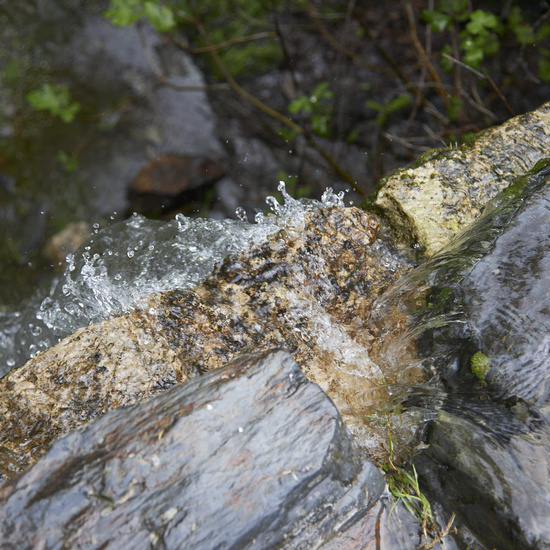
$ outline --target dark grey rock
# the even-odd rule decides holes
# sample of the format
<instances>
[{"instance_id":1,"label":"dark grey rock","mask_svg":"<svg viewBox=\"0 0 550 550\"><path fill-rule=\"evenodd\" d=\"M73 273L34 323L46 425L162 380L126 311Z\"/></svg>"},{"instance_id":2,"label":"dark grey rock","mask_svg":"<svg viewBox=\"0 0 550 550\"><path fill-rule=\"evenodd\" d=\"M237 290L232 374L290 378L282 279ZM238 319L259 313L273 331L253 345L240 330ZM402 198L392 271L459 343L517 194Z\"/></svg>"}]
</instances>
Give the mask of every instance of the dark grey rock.
<instances>
[{"instance_id":1,"label":"dark grey rock","mask_svg":"<svg viewBox=\"0 0 550 550\"><path fill-rule=\"evenodd\" d=\"M550 549L550 426L548 412L550 401L550 173L550 161L541 161L533 171L518 180L496 199L467 231L426 264L408 275L394 294L377 312L378 317L389 309L401 307L409 312L407 334L414 336L426 370L433 373L436 387L410 389L403 403L407 409L420 409L429 421L423 437L424 448L413 461L428 492L450 514L456 512L463 540L472 535L488 548L509 549ZM484 361L485 369L475 369L476 357ZM396 352L394 360L398 365L405 357ZM395 341L390 338L385 344L389 349Z\"/></svg>"},{"instance_id":2,"label":"dark grey rock","mask_svg":"<svg viewBox=\"0 0 550 550\"><path fill-rule=\"evenodd\" d=\"M223 367L131 407L114 411L57 441L47 454L20 478L5 483L0 492L0 528L2 548L198 548L315 548L361 518L383 491L383 479L344 426L334 405L317 386L307 380L291 357L286 352L272 352L262 356L244 356Z\"/></svg>"},{"instance_id":3,"label":"dark grey rock","mask_svg":"<svg viewBox=\"0 0 550 550\"><path fill-rule=\"evenodd\" d=\"M422 483L432 497L438 501L448 513L455 512L463 534L467 530L489 549L510 550L525 549L540 550L550 548L550 440L547 429L529 431L525 429L511 436L496 432L496 405L490 403L482 407L491 424L485 426L482 419L474 420L440 411L437 420L431 423L426 441L430 446L413 460ZM510 426L503 422L503 431L510 431Z\"/></svg>"}]
</instances>

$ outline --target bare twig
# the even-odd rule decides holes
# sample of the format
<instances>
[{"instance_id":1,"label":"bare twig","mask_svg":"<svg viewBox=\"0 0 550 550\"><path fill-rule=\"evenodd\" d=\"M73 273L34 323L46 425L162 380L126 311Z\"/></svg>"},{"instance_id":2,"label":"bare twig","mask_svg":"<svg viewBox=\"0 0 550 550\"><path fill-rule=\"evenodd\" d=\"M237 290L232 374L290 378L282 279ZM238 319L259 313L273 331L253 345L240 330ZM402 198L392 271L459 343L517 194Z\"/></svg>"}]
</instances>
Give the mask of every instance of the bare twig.
<instances>
[{"instance_id":1,"label":"bare twig","mask_svg":"<svg viewBox=\"0 0 550 550\"><path fill-rule=\"evenodd\" d=\"M375 72L391 77L396 77L395 73L383 67L370 63L358 54L340 44L332 35L328 30L321 22L317 8L312 2L309 2L309 13L315 23L316 27L324 38L338 51L343 52L348 57L359 63L365 67Z\"/></svg>"},{"instance_id":2,"label":"bare twig","mask_svg":"<svg viewBox=\"0 0 550 550\"><path fill-rule=\"evenodd\" d=\"M197 54L202 53L206 53L215 50L217 50L232 46L236 44L248 42L268 38L273 38L277 36L274 31L265 31L267 32L256 33L256 34L238 37L217 44L213 44L200 48L194 48L189 51L192 53Z\"/></svg>"},{"instance_id":3,"label":"bare twig","mask_svg":"<svg viewBox=\"0 0 550 550\"><path fill-rule=\"evenodd\" d=\"M151 54L150 49L147 44L141 25L138 25L137 27L141 48L149 66L161 84L172 89L177 91L190 92L205 91L213 89L227 88L227 84L217 84L205 86L199 86L177 85L170 81L165 77L153 58ZM184 48L182 44L177 45L183 49L188 50L188 48Z\"/></svg>"},{"instance_id":4,"label":"bare twig","mask_svg":"<svg viewBox=\"0 0 550 550\"><path fill-rule=\"evenodd\" d=\"M406 89L412 92L427 112L441 123L446 123L447 118L442 114L431 104L427 101L419 87L411 82L409 78L403 73L400 67L380 44L377 38L370 27L367 21L363 20L363 14L356 8L354 15L360 23L367 36L371 40L380 56L391 66L394 72L394 76L398 78L404 85Z\"/></svg>"},{"instance_id":5,"label":"bare twig","mask_svg":"<svg viewBox=\"0 0 550 550\"><path fill-rule=\"evenodd\" d=\"M499 89L490 76L482 74L482 73L464 63L458 59L443 52L443 56L457 64L476 75L479 78L486 80L491 86L495 92L504 104L511 116L515 116L515 113L504 96Z\"/></svg>"},{"instance_id":6,"label":"bare twig","mask_svg":"<svg viewBox=\"0 0 550 550\"><path fill-rule=\"evenodd\" d=\"M410 0L402 0L402 4L408 21L411 38L416 51L423 64L425 64L433 80L436 84L435 89L447 108L450 104L449 95L445 88L437 71L431 62L418 37L416 23L413 9Z\"/></svg>"},{"instance_id":7,"label":"bare twig","mask_svg":"<svg viewBox=\"0 0 550 550\"><path fill-rule=\"evenodd\" d=\"M424 544L419 550L431 550L447 536L448 536L452 529L451 529L455 519L455 514L453 513L446 526L444 530L437 535L433 540L428 543Z\"/></svg>"},{"instance_id":8,"label":"bare twig","mask_svg":"<svg viewBox=\"0 0 550 550\"><path fill-rule=\"evenodd\" d=\"M333 158L303 127L296 123L286 116L264 103L255 96L250 93L237 83L219 56L217 49L213 48L207 52L212 58L216 66L231 88L242 97L261 111L273 118L296 133L304 136L310 146L320 153L337 174L362 196L366 196L365 192L357 183ZM207 45L211 45L209 37L205 29L197 15L193 14L195 24L197 29Z\"/></svg>"}]
</instances>

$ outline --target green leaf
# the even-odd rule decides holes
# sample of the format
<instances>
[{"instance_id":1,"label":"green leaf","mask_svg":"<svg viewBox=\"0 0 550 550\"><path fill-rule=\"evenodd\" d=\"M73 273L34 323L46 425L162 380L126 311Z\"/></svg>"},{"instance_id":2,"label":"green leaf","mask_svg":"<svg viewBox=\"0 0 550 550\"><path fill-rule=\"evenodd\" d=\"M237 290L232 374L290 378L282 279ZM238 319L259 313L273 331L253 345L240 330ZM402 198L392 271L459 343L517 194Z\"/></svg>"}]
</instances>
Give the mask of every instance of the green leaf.
<instances>
[{"instance_id":1,"label":"green leaf","mask_svg":"<svg viewBox=\"0 0 550 550\"><path fill-rule=\"evenodd\" d=\"M435 32L442 32L446 29L449 28L452 22L452 17L446 14L439 11L427 10L423 10L422 15L422 19L429 24L431 29Z\"/></svg>"},{"instance_id":2,"label":"green leaf","mask_svg":"<svg viewBox=\"0 0 550 550\"><path fill-rule=\"evenodd\" d=\"M335 93L331 90L329 88L328 82L325 81L318 84L313 91L310 97L310 101L314 102L318 101L322 99L332 99Z\"/></svg>"},{"instance_id":3,"label":"green leaf","mask_svg":"<svg viewBox=\"0 0 550 550\"><path fill-rule=\"evenodd\" d=\"M54 116L58 116L63 122L68 123L72 122L80 109L80 104L75 101L71 102L70 92L66 85L58 84L48 84L43 84L42 88L29 92L26 96L27 102L36 110L43 110L48 112Z\"/></svg>"},{"instance_id":4,"label":"green leaf","mask_svg":"<svg viewBox=\"0 0 550 550\"><path fill-rule=\"evenodd\" d=\"M525 23L514 27L513 31L516 36L521 44L534 44L536 41L535 33L531 25Z\"/></svg>"},{"instance_id":5,"label":"green leaf","mask_svg":"<svg viewBox=\"0 0 550 550\"><path fill-rule=\"evenodd\" d=\"M449 101L449 105L447 108L447 115L452 123L456 121L461 110L463 109L464 105L463 101L460 98L452 96Z\"/></svg>"},{"instance_id":6,"label":"green leaf","mask_svg":"<svg viewBox=\"0 0 550 550\"><path fill-rule=\"evenodd\" d=\"M74 171L74 170L78 168L78 161L76 157L69 155L63 150L59 150L56 157L59 162L64 166L66 173L70 173Z\"/></svg>"},{"instance_id":7,"label":"green leaf","mask_svg":"<svg viewBox=\"0 0 550 550\"><path fill-rule=\"evenodd\" d=\"M391 113L396 111L410 104L411 102L411 98L409 94L401 94L389 102L386 106L386 112Z\"/></svg>"},{"instance_id":8,"label":"green leaf","mask_svg":"<svg viewBox=\"0 0 550 550\"><path fill-rule=\"evenodd\" d=\"M441 55L440 60L440 64L442 68L445 72L451 72L454 66L454 62L451 60ZM452 48L450 44L445 44L441 50L441 54L446 53L447 55L451 55L452 53Z\"/></svg>"},{"instance_id":9,"label":"green leaf","mask_svg":"<svg viewBox=\"0 0 550 550\"><path fill-rule=\"evenodd\" d=\"M472 34L483 34L489 29L497 30L500 26L498 18L495 14L478 9L471 14L470 20L466 26L467 31Z\"/></svg>"},{"instance_id":10,"label":"green leaf","mask_svg":"<svg viewBox=\"0 0 550 550\"><path fill-rule=\"evenodd\" d=\"M311 121L311 125L314 132L318 135L322 137L329 137L331 132L330 131L330 116L327 114L317 114L312 116Z\"/></svg>"},{"instance_id":11,"label":"green leaf","mask_svg":"<svg viewBox=\"0 0 550 550\"><path fill-rule=\"evenodd\" d=\"M110 21L113 25L122 27L130 25L140 19L143 15L143 9L140 0L111 0L111 8L103 13L103 16Z\"/></svg>"},{"instance_id":12,"label":"green leaf","mask_svg":"<svg viewBox=\"0 0 550 550\"><path fill-rule=\"evenodd\" d=\"M384 106L381 104L373 100L365 100L365 105L370 108L377 111L382 112L384 111Z\"/></svg>"},{"instance_id":13,"label":"green leaf","mask_svg":"<svg viewBox=\"0 0 550 550\"><path fill-rule=\"evenodd\" d=\"M542 24L539 28L536 33L536 41L540 41L550 35L550 24Z\"/></svg>"},{"instance_id":14,"label":"green leaf","mask_svg":"<svg viewBox=\"0 0 550 550\"><path fill-rule=\"evenodd\" d=\"M313 110L309 97L303 95L291 101L288 107L288 111L291 113L297 113L301 111L304 111L310 114Z\"/></svg>"},{"instance_id":15,"label":"green leaf","mask_svg":"<svg viewBox=\"0 0 550 550\"><path fill-rule=\"evenodd\" d=\"M148 1L144 3L143 8L145 15L158 32L166 32L172 30L177 24L175 19L174 12L168 6L160 5L156 2Z\"/></svg>"},{"instance_id":16,"label":"green leaf","mask_svg":"<svg viewBox=\"0 0 550 550\"><path fill-rule=\"evenodd\" d=\"M519 25L523 24L523 17L521 13L521 8L518 6L513 6L510 10L508 17L508 26L512 29Z\"/></svg>"},{"instance_id":17,"label":"green leaf","mask_svg":"<svg viewBox=\"0 0 550 550\"><path fill-rule=\"evenodd\" d=\"M483 51L481 48L473 46L467 49L463 57L463 61L468 65L473 68L479 67L484 56Z\"/></svg>"},{"instance_id":18,"label":"green leaf","mask_svg":"<svg viewBox=\"0 0 550 550\"><path fill-rule=\"evenodd\" d=\"M538 67L539 75L542 80L546 82L550 82L550 61L546 58L540 58L538 63Z\"/></svg>"}]
</instances>

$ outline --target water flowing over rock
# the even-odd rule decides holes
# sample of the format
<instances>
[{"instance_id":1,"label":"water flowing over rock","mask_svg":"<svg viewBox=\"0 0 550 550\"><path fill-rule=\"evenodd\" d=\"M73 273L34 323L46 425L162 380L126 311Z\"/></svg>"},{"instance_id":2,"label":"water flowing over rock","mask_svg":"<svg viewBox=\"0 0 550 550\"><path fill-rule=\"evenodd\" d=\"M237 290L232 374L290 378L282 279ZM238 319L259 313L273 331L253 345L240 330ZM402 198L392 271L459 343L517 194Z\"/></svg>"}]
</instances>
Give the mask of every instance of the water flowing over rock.
<instances>
[{"instance_id":1,"label":"water flowing over rock","mask_svg":"<svg viewBox=\"0 0 550 550\"><path fill-rule=\"evenodd\" d=\"M343 425L336 408L319 388L307 380L289 354L275 351L264 356L243 356L224 367L134 406L115 411L58 441L44 458L19 479L4 485L0 492L0 530L3 548L154 548L261 548L314 549L361 518L384 490L383 478Z\"/></svg>"},{"instance_id":2,"label":"water flowing over rock","mask_svg":"<svg viewBox=\"0 0 550 550\"><path fill-rule=\"evenodd\" d=\"M206 535L216 541L231 529L235 547L261 547L338 549L411 548L422 545L421 522L403 523L389 537L392 505L383 497L366 512L381 490L366 458L387 460L384 467L391 481L392 460L410 459L403 467L418 476L442 527L456 514L456 538L441 548L550 549L550 322L550 160L544 160L497 195L505 173L496 172L485 196L473 181L477 195L476 220L425 263L403 275L411 266L386 239L388 229L362 210L335 204L296 208L259 240L247 239L193 283L140 294L132 309L81 329L0 380L0 472L7 480L0 492L6 534L14 540L24 531L56 541L60 531L69 537L104 536L98 525L116 525L124 537L136 532L153 546L178 547L173 539L186 524L190 547ZM339 464L327 487L335 517L313 488L279 523L280 488L294 494L309 486L292 475L295 454L286 455L283 480L267 500L246 500L258 522L242 527L251 515L242 513L221 530L216 522L227 518L246 492L239 471L247 414L264 413L252 421L253 440L271 453L262 436L285 425L292 440L291 453L304 443L317 442L323 459ZM184 514L179 492L198 479L190 473L159 491L147 481L157 475L165 452L177 456L180 448L183 459L205 465L212 480L221 482L219 500L210 501L211 488L190 487L198 506ZM193 445L171 438L184 418L212 419L229 388L233 400L223 414L223 429L188 429ZM279 424L268 421L302 392L319 396L326 392L341 416L318 412L301 401ZM201 441L214 441L233 473L223 479L214 451L204 456ZM260 455L247 462L247 472L257 473L256 466L281 457ZM215 517L216 532L203 531L198 518ZM447 189L460 204L469 191L465 186ZM491 133L480 135L471 147L486 145ZM287 372L282 379L269 370L276 364ZM515 169L504 161L500 165L509 178ZM413 192L410 197L421 210L423 197ZM267 367L269 380L255 385ZM131 451L143 435L143 451ZM82 490L86 479L93 485L91 494ZM215 516L212 505L228 504ZM263 477L255 486L271 488ZM536 113L517 120L539 120ZM299 371L284 353L291 352ZM105 276L106 265L94 266ZM177 450L161 450L170 442ZM366 485L371 493L358 495Z\"/></svg>"},{"instance_id":3,"label":"water flowing over rock","mask_svg":"<svg viewBox=\"0 0 550 550\"><path fill-rule=\"evenodd\" d=\"M462 147L431 151L425 154L409 168L400 170L383 180L375 202L385 213L401 239L418 243L431 256L480 215L485 204L514 180L532 168L536 162L548 156L550 145L550 103L546 103L537 110L511 119L502 125L481 132L470 142Z\"/></svg>"},{"instance_id":4,"label":"water flowing over rock","mask_svg":"<svg viewBox=\"0 0 550 550\"><path fill-rule=\"evenodd\" d=\"M379 304L376 314L380 320L396 310L408 316L407 330L386 341L386 355L397 363L409 359L408 351L415 341L423 368L435 375L431 387L417 387L405 393L404 406L424 410L431 420L426 427L424 437L425 448L414 459L415 466L434 499L443 504L448 513L456 511L464 538L473 535L488 548L511 549L518 548L535 549L550 548L550 361L549 348L550 316L550 161L545 160L498 196L474 224L432 259L412 272Z\"/></svg>"},{"instance_id":5,"label":"water flowing over rock","mask_svg":"<svg viewBox=\"0 0 550 550\"><path fill-rule=\"evenodd\" d=\"M39 458L55 439L85 422L115 407L135 402L174 384L223 365L240 353L282 347L292 351L306 375L331 396L349 427L374 451L380 448L379 435L366 429L365 416L376 401L383 374L367 353L372 339L366 320L373 300L396 277L398 270L385 256L384 249L374 246L378 224L358 208L327 207L303 213L303 221L271 236L265 242L228 256L201 285L192 290L176 290L154 295L133 312L81 329L0 380L0 430L1 436L0 472L9 478Z\"/></svg>"}]
</instances>

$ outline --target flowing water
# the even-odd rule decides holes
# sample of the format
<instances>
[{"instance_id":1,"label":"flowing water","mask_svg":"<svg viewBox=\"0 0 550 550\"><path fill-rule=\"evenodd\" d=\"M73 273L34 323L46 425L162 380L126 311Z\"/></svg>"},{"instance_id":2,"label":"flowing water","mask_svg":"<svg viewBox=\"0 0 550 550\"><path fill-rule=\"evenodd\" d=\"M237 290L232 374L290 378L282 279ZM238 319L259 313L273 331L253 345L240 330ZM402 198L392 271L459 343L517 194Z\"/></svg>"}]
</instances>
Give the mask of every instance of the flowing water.
<instances>
[{"instance_id":1,"label":"flowing water","mask_svg":"<svg viewBox=\"0 0 550 550\"><path fill-rule=\"evenodd\" d=\"M78 328L99 321L108 315L129 310L140 298L156 292L191 288L206 278L215 264L229 254L266 239L268 235L288 225L299 226L306 212L324 206L344 206L343 193L335 194L329 188L320 200L294 200L286 191L283 184L279 189L284 196L282 205L273 197L268 198L269 214L257 213L253 223L247 222L245 211L237 210L238 220L195 219L179 215L169 222L153 221L138 215L96 232L75 254L68 257L68 265L61 277L54 281L46 296L37 294L17 312L0 313L0 374L4 374L55 343Z\"/></svg>"},{"instance_id":2,"label":"flowing water","mask_svg":"<svg viewBox=\"0 0 550 550\"><path fill-rule=\"evenodd\" d=\"M550 164L546 163L502 193L487 207L482 217L436 256L410 272L376 302L367 323L374 329L375 343L366 353L320 310L301 308L300 314L311 316L311 329L326 337L318 340L327 354L342 354L342 362L361 363L365 355L389 400L389 410L401 402L405 407L392 416L381 410L382 433L390 421L394 442L409 441L420 425L433 424L432 432L420 442L416 464L427 485L445 486L449 462L453 464L454 483L441 494L432 486L433 496L444 504L442 519L446 522L454 502L446 502L446 495L464 486L464 495L457 491L456 506L483 485L484 476L507 486L502 502L498 489L482 498L495 498L496 505L481 504L479 509L463 508L462 540L473 540L476 548L491 547L510 522L506 515L508 508L525 531L512 544L547 535L543 524L524 529L523 518L538 513L515 502L539 502L536 508L544 513L549 488L538 482L537 463L521 462L541 452L547 457L550 446L548 437L550 380L548 375L549 287ZM270 214L258 213L251 224L241 210L238 221L191 219L180 216L169 222L154 222L138 216L98 232L69 259L69 266L50 291L17 313L0 316L0 368L5 372L78 328L134 307L139 300L155 292L192 288L206 278L221 259L250 245L265 242L269 235L283 228L300 233L307 212L325 206L344 206L343 195L327 190L321 201L296 201L281 188L285 203L269 198ZM394 269L411 267L411 261L395 252L382 237L372 245L374 257ZM502 507L494 533L477 529L476 520L496 507ZM485 372L473 371L473 358L477 353L488 360ZM455 449L439 463L447 448L454 449L455 437L459 451L472 454L465 462L453 463L460 458ZM460 475L466 480L480 476L477 486L465 486Z\"/></svg>"}]
</instances>

